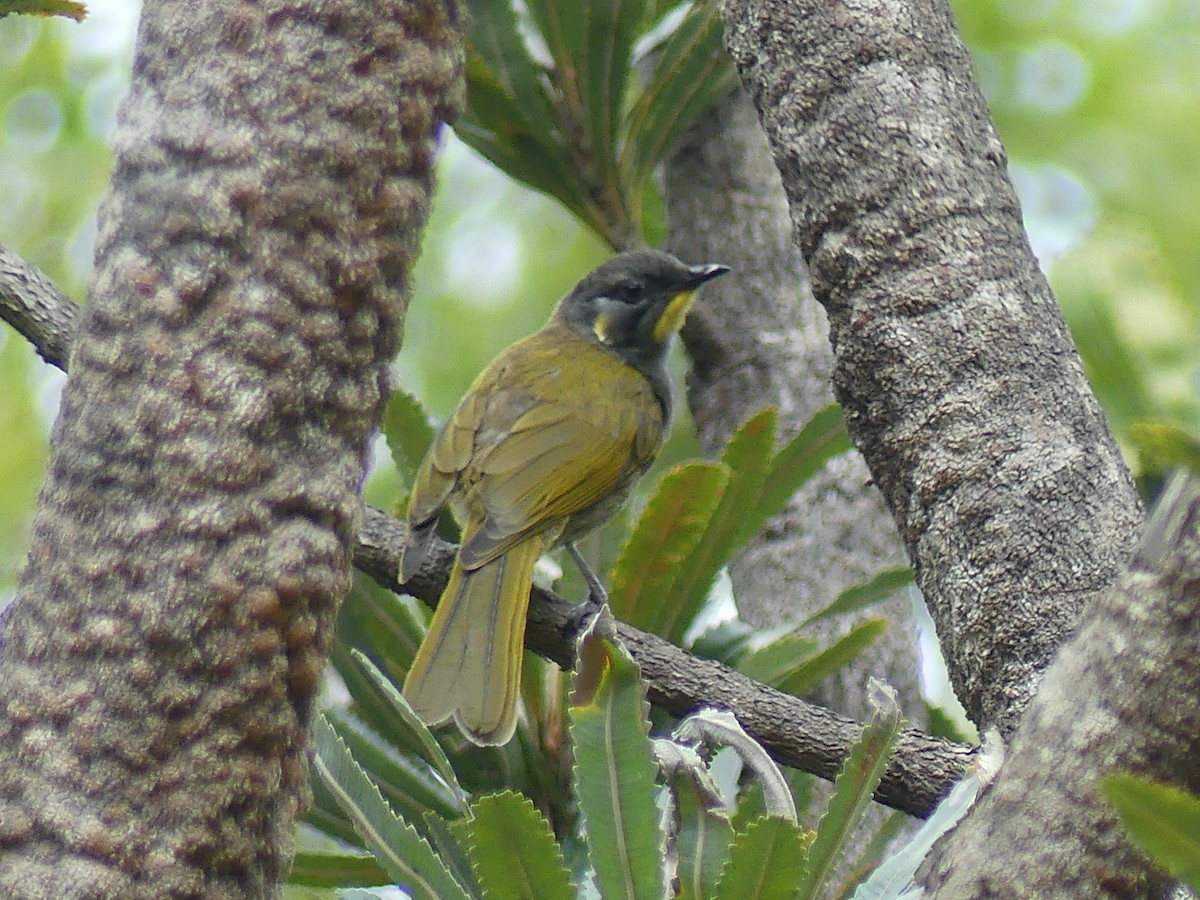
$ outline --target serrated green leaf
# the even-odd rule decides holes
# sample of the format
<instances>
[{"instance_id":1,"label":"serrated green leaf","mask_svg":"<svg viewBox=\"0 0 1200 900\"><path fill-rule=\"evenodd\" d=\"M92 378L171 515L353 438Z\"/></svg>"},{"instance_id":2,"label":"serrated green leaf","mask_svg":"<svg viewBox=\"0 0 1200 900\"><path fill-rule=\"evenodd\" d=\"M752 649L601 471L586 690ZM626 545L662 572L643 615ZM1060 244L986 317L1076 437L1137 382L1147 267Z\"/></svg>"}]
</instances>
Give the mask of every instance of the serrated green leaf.
<instances>
[{"instance_id":1,"label":"serrated green leaf","mask_svg":"<svg viewBox=\"0 0 1200 900\"><path fill-rule=\"evenodd\" d=\"M702 631L691 644L689 652L702 658L716 660L732 666L743 656L751 640L758 632L752 627L739 619L730 619L716 624Z\"/></svg>"},{"instance_id":2,"label":"serrated green leaf","mask_svg":"<svg viewBox=\"0 0 1200 900\"><path fill-rule=\"evenodd\" d=\"M859 610L888 598L897 591L912 584L914 580L912 570L906 566L883 570L868 581L845 589L828 605L802 622L798 627L802 628L823 619Z\"/></svg>"},{"instance_id":3,"label":"serrated green leaf","mask_svg":"<svg viewBox=\"0 0 1200 900\"><path fill-rule=\"evenodd\" d=\"M840 406L833 404L817 412L802 428L799 433L776 454L761 493L758 505L748 523L751 534L756 533L768 519L782 511L795 492L830 459L853 448L845 429Z\"/></svg>"},{"instance_id":4,"label":"serrated green leaf","mask_svg":"<svg viewBox=\"0 0 1200 900\"><path fill-rule=\"evenodd\" d=\"M798 696L803 696L812 690L819 682L845 667L886 630L888 620L877 618L866 620L857 624L835 642L794 668L777 683L779 689Z\"/></svg>"},{"instance_id":5,"label":"serrated green leaf","mask_svg":"<svg viewBox=\"0 0 1200 900\"><path fill-rule=\"evenodd\" d=\"M803 873L803 862L808 838L799 826L785 819L763 817L747 825L746 829L735 834L730 850L729 858L721 874L715 900L790 900Z\"/></svg>"},{"instance_id":6,"label":"serrated green leaf","mask_svg":"<svg viewBox=\"0 0 1200 900\"><path fill-rule=\"evenodd\" d=\"M349 846L358 846L366 849L361 837L355 830L349 819L341 809L333 795L328 791L320 778L313 773L310 778L313 797L312 804L303 821L324 835L342 842Z\"/></svg>"},{"instance_id":7,"label":"serrated green leaf","mask_svg":"<svg viewBox=\"0 0 1200 900\"><path fill-rule=\"evenodd\" d=\"M756 506L771 463L776 433L776 412L770 406L753 415L734 434L723 449L721 461L729 473L727 483L715 507L708 516L699 539L687 556L686 565L678 567L676 577L656 608L658 615L652 631L678 644L702 607L719 572L749 535L748 512Z\"/></svg>"},{"instance_id":8,"label":"serrated green leaf","mask_svg":"<svg viewBox=\"0 0 1200 900\"><path fill-rule=\"evenodd\" d=\"M685 566L690 564L691 556L730 479L728 469L719 463L694 461L678 466L663 477L621 551L612 574L609 601L615 615L623 621L651 632L674 615L668 608L671 588Z\"/></svg>"},{"instance_id":9,"label":"serrated green leaf","mask_svg":"<svg viewBox=\"0 0 1200 900\"><path fill-rule=\"evenodd\" d=\"M469 841L469 821L467 817L447 820L428 810L422 817L422 823L431 845L440 858L448 867L460 885L464 886L473 897L483 896L483 890L479 884L469 858L467 848Z\"/></svg>"},{"instance_id":10,"label":"serrated green leaf","mask_svg":"<svg viewBox=\"0 0 1200 900\"><path fill-rule=\"evenodd\" d=\"M795 896L799 900L815 900L842 855L846 852L848 837L860 821L885 770L904 723L894 692L873 681L871 701L875 707L875 711L856 742L835 782L828 810L819 823L816 836L809 848L806 857L806 870Z\"/></svg>"},{"instance_id":11,"label":"serrated green leaf","mask_svg":"<svg viewBox=\"0 0 1200 900\"><path fill-rule=\"evenodd\" d=\"M749 677L764 684L776 687L800 665L817 651L819 644L805 635L789 632L749 652L736 662L736 669Z\"/></svg>"},{"instance_id":12,"label":"serrated green leaf","mask_svg":"<svg viewBox=\"0 0 1200 900\"><path fill-rule=\"evenodd\" d=\"M532 60L519 31L512 3L493 0L470 0L471 20L466 59L467 108L454 127L460 137L510 176L552 196L594 228L603 228L604 217L593 200L589 186L562 137L563 129L554 104L546 94L541 68Z\"/></svg>"},{"instance_id":13,"label":"serrated green leaf","mask_svg":"<svg viewBox=\"0 0 1200 900\"><path fill-rule=\"evenodd\" d=\"M353 756L379 786L389 804L401 816L414 822L426 809L432 809L445 816L454 817L464 814L463 803L433 772L430 767L412 756L403 754L348 711L335 709L326 713L328 719Z\"/></svg>"},{"instance_id":14,"label":"serrated green leaf","mask_svg":"<svg viewBox=\"0 0 1200 900\"><path fill-rule=\"evenodd\" d=\"M1173 876L1185 882L1194 890L1200 891L1200 798L1174 787L1125 773L1112 773L1102 780L1102 791L1112 805L1134 844Z\"/></svg>"},{"instance_id":15,"label":"serrated green leaf","mask_svg":"<svg viewBox=\"0 0 1200 900\"><path fill-rule=\"evenodd\" d=\"M469 823L468 851L481 886L490 900L572 900L574 894L565 862L546 821L526 796L510 791L482 797L472 805L472 817Z\"/></svg>"},{"instance_id":16,"label":"serrated green leaf","mask_svg":"<svg viewBox=\"0 0 1200 900\"><path fill-rule=\"evenodd\" d=\"M394 389L388 399L381 425L385 439L402 482L406 487L412 484L414 475L433 439L433 430L422 406L412 395L401 389Z\"/></svg>"},{"instance_id":17,"label":"serrated green leaf","mask_svg":"<svg viewBox=\"0 0 1200 900\"><path fill-rule=\"evenodd\" d=\"M312 887L373 886L390 884L390 879L371 855L310 851L298 851L295 856L292 867L287 879L288 884Z\"/></svg>"},{"instance_id":18,"label":"serrated green leaf","mask_svg":"<svg viewBox=\"0 0 1200 900\"><path fill-rule=\"evenodd\" d=\"M465 797L450 763L444 751L396 686L371 660L358 650L351 649L351 656L368 678L375 691L387 707L394 721L398 723L397 730L413 740L405 743L415 743L415 749L419 756L438 773L460 805L459 812L465 812Z\"/></svg>"},{"instance_id":19,"label":"serrated green leaf","mask_svg":"<svg viewBox=\"0 0 1200 900\"><path fill-rule=\"evenodd\" d=\"M596 164L597 179L607 195L622 201L613 205L624 211L629 194L627 186L622 183L617 165L619 127L625 104L626 85L631 73L631 49L643 24L646 11L646 0L583 0L575 4L564 4L568 9L581 11L585 17L586 47L581 57L578 73L584 109L584 119L588 124L588 145Z\"/></svg>"},{"instance_id":20,"label":"serrated green leaf","mask_svg":"<svg viewBox=\"0 0 1200 900\"><path fill-rule=\"evenodd\" d=\"M396 816L366 773L356 762L325 717L321 715L314 724L315 755L312 767L349 818L392 881L418 900L467 900L467 895L427 843L411 825Z\"/></svg>"},{"instance_id":21,"label":"serrated green leaf","mask_svg":"<svg viewBox=\"0 0 1200 900\"><path fill-rule=\"evenodd\" d=\"M367 654L384 672L399 673L406 672L426 631L427 610L413 601L383 588L371 579L358 573L338 615L336 644L340 646L336 665L342 667L351 663L349 648L354 647Z\"/></svg>"},{"instance_id":22,"label":"serrated green leaf","mask_svg":"<svg viewBox=\"0 0 1200 900\"><path fill-rule=\"evenodd\" d=\"M471 78L472 65L468 58L468 110L454 125L455 132L466 143L511 177L558 200L585 223L602 233L604 218L599 206L592 200L575 164L568 157L565 150L548 136L519 130L520 118L515 118L512 102L491 82L481 75Z\"/></svg>"},{"instance_id":23,"label":"serrated green leaf","mask_svg":"<svg viewBox=\"0 0 1200 900\"><path fill-rule=\"evenodd\" d=\"M410 751L430 765L448 787L460 813L466 813L465 796L445 753L424 724L413 711L395 684L364 654L353 648L343 651L335 646L330 653L361 715L376 731L401 749Z\"/></svg>"},{"instance_id":24,"label":"serrated green leaf","mask_svg":"<svg viewBox=\"0 0 1200 900\"><path fill-rule=\"evenodd\" d=\"M729 855L733 832L727 815L708 808L706 798L691 778L680 772L671 781L679 820L677 833L679 897L683 900L703 900L714 896L720 873Z\"/></svg>"},{"instance_id":25,"label":"serrated green leaf","mask_svg":"<svg viewBox=\"0 0 1200 900\"><path fill-rule=\"evenodd\" d=\"M722 30L715 2L697 2L685 17L660 51L651 77L627 115L624 127L627 136L621 159L626 181L635 193L635 199L655 166L700 114L709 108L715 100L737 85L737 76L722 46Z\"/></svg>"},{"instance_id":26,"label":"serrated green leaf","mask_svg":"<svg viewBox=\"0 0 1200 900\"><path fill-rule=\"evenodd\" d=\"M645 687L633 661L620 645L592 634L581 641L579 670L574 674L569 727L575 760L573 771L575 792L586 829L588 855L602 896L607 900L639 898L657 900L666 894L663 839L655 797L655 772L648 729Z\"/></svg>"}]
</instances>

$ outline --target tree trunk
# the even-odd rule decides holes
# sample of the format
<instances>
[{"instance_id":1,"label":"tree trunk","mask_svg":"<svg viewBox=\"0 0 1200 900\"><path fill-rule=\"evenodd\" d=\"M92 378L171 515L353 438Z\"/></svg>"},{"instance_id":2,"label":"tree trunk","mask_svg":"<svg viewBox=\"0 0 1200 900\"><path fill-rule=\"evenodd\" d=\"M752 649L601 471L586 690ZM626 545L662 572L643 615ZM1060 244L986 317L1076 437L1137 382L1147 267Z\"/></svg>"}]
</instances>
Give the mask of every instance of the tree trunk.
<instances>
[{"instance_id":1,"label":"tree trunk","mask_svg":"<svg viewBox=\"0 0 1200 900\"><path fill-rule=\"evenodd\" d=\"M400 4L355 0L264 6L212 1L152 0L144 6L130 94L120 110L111 192L102 206L94 272L33 527L33 545L3 625L0 661L0 893L6 897L270 896L289 868L297 819L307 804L307 729L337 605L347 586L369 435L384 397L386 367L396 350L419 233L428 211L436 131L457 104L461 47L456 25L440 2Z\"/></svg>"},{"instance_id":2,"label":"tree trunk","mask_svg":"<svg viewBox=\"0 0 1200 900\"><path fill-rule=\"evenodd\" d=\"M725 0L723 11L728 47L759 113L783 180L800 249L809 265L814 294L828 314L835 357L834 386L852 436L894 516L935 623L954 687L975 724L1010 734L1053 653L1070 633L1086 600L1112 583L1130 556L1141 520L1140 503L1023 229L1017 197L1007 176L1005 155L944 1L833 3L804 0Z\"/></svg>"}]
</instances>

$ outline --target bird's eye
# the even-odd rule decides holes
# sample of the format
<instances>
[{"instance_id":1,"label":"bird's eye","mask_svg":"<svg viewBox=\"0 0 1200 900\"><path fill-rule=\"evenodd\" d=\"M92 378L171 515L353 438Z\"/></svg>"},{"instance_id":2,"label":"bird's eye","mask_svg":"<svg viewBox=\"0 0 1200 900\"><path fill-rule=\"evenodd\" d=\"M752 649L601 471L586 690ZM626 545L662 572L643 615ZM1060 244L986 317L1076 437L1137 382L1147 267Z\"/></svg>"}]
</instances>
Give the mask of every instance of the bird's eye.
<instances>
[{"instance_id":1,"label":"bird's eye","mask_svg":"<svg viewBox=\"0 0 1200 900\"><path fill-rule=\"evenodd\" d=\"M642 281L633 279L617 283L614 293L615 297L625 303L634 303L638 302L642 299L645 287Z\"/></svg>"}]
</instances>

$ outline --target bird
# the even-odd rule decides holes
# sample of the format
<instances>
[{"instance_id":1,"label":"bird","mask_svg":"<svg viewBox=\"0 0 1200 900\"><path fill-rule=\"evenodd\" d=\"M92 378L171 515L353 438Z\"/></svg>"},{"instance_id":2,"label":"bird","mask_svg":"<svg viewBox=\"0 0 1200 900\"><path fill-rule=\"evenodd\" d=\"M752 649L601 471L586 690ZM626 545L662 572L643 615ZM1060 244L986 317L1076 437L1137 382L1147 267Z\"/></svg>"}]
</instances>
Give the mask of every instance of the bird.
<instances>
[{"instance_id":1,"label":"bird","mask_svg":"<svg viewBox=\"0 0 1200 900\"><path fill-rule=\"evenodd\" d=\"M659 451L672 415L672 394L665 356L700 286L731 270L720 264L687 265L665 252L642 250L617 254L596 267L560 300L544 327L504 350L478 375L433 443L414 476L407 512L407 536L399 564L399 581L411 580L427 557L441 511L450 508L461 527L461 541L446 586L404 681L403 695L421 720L432 728L452 718L469 741L480 746L504 745L514 735L527 611L535 563L544 553L564 545L583 573L593 605L606 601L603 587L574 544L617 512Z\"/></svg>"}]
</instances>

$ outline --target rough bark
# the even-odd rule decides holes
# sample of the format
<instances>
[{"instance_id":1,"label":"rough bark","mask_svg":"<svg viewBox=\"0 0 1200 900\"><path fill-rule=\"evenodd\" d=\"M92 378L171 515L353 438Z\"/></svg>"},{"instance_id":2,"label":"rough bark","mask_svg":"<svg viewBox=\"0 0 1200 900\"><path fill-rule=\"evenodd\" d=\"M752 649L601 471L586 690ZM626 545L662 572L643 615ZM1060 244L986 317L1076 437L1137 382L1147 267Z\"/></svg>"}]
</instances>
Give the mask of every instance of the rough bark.
<instances>
[{"instance_id":1,"label":"rough bark","mask_svg":"<svg viewBox=\"0 0 1200 900\"><path fill-rule=\"evenodd\" d=\"M833 363L824 311L812 298L805 267L792 237L786 197L761 127L745 93L737 91L705 114L663 166L669 249L688 260L713 259L735 269L691 311L683 333L693 364L688 380L690 406L704 450L713 455L745 419L767 404L779 409L781 437L790 438L816 411L833 401L830 379ZM748 546L730 568L739 613L750 623L766 628L801 619L824 606L843 589L905 561L895 527L856 450L828 464ZM872 714L863 687L867 673L884 679L897 689L907 716L923 721L912 616L907 597L901 593L871 611L889 618L889 631L857 660L815 691L813 699L847 715L862 719ZM845 617L818 624L810 631L817 640L830 641L846 628Z\"/></svg>"},{"instance_id":2,"label":"rough bark","mask_svg":"<svg viewBox=\"0 0 1200 900\"><path fill-rule=\"evenodd\" d=\"M1086 600L1112 583L1131 554L1141 518L1138 499L1022 227L1019 206L1006 172L1005 156L944 0L833 2L806 0L725 0L722 11L728 47L762 121L786 190L798 244L809 265L814 293L828 314L835 357L834 386L850 431L896 521L935 621L955 689L975 723L1010 733L1055 650L1070 633Z\"/></svg>"},{"instance_id":3,"label":"rough bark","mask_svg":"<svg viewBox=\"0 0 1200 900\"><path fill-rule=\"evenodd\" d=\"M0 893L7 897L271 896L290 863L296 819L307 803L306 727L339 599L348 585L368 436L384 394L385 366L396 350L418 235L429 207L435 132L457 102L459 39L443 4L347 1L258 4L157 0L144 7L130 95L120 110L112 188L102 207L96 262L33 527L33 544L0 635Z\"/></svg>"},{"instance_id":4,"label":"rough bark","mask_svg":"<svg viewBox=\"0 0 1200 900\"><path fill-rule=\"evenodd\" d=\"M6 311L5 319L34 346L35 350L49 363L65 370L68 365L68 355L78 327L79 308L64 298L44 274L28 266L8 248L0 246L0 304ZM38 340L39 335L46 339Z\"/></svg>"},{"instance_id":5,"label":"rough bark","mask_svg":"<svg viewBox=\"0 0 1200 900\"><path fill-rule=\"evenodd\" d=\"M935 898L1117 898L1165 896L1169 881L1132 848L1097 788L1103 775L1122 769L1194 791L1200 790L1200 610L1200 498L1196 482L1176 481L1150 524L1135 561L1116 587L1089 605L1079 629L1048 670L1022 722L998 781L936 852L923 879Z\"/></svg>"}]
</instances>

